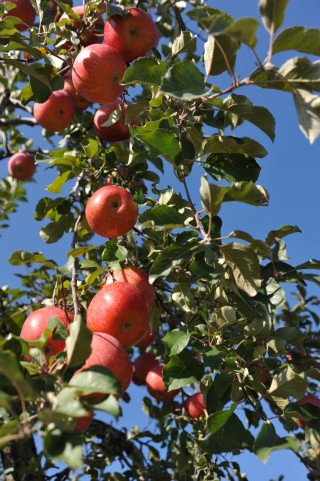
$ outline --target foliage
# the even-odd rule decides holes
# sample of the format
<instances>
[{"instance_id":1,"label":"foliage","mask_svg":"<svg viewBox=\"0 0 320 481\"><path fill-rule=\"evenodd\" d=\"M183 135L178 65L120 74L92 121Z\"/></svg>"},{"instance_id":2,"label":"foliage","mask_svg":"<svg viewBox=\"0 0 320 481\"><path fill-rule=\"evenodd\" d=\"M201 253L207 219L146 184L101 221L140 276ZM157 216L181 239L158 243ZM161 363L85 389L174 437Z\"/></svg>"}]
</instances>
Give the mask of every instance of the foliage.
<instances>
[{"instance_id":1,"label":"foliage","mask_svg":"<svg viewBox=\"0 0 320 481\"><path fill-rule=\"evenodd\" d=\"M0 413L0 434L2 469L8 479L69 479L73 471L77 479L144 480L245 480L235 457L246 449L266 461L273 450L291 449L305 465L311 480L320 479L319 409L296 403L308 392L316 395L319 378L319 299L307 295L307 282L319 283L320 261L311 260L296 266L288 264L284 238L300 230L290 224L269 232L263 240L243 231L234 231L222 240L220 208L224 202L241 202L263 208L270 200L266 188L257 183L261 168L258 160L268 155L264 146L255 139L239 136L237 128L248 121L273 141L275 137L275 118L267 108L254 104L241 93L241 87L254 85L263 89L277 89L293 97L301 130L312 144L320 134L319 105L320 63L312 57L320 55L320 30L298 26L281 30L288 0L259 0L260 18L235 18L198 0L183 2L149 0L141 3L157 22L162 41L149 58L138 58L128 66L122 81L126 88L123 98L130 103L126 114L128 123L138 117L138 125L131 127L131 141L111 144L98 139L93 128L94 105L76 114L70 127L57 135L41 130L49 149L42 150L22 133L24 124L38 130L32 115L33 101L42 102L62 86L62 74L69 69L80 46L75 30L64 28L57 12L71 11L67 2L33 1L39 21L25 32L16 30L17 18L9 15L0 22L0 101L3 160L21 148L34 153L38 163L43 163L57 174L33 213L40 224L40 235L45 243L55 243L71 232L71 243L64 266L38 252L15 251L8 261L20 271L21 289L6 287L1 290ZM78 373L78 384L70 377L88 356L90 337L85 328L86 308L108 272L119 269L131 264L146 269L158 295L150 323L156 336L149 350L165 363L163 378L169 390L181 389L172 402L158 402L146 394L142 407L157 428L146 432L136 428L130 433L95 419L85 433L74 433L75 419L94 410L121 416L121 403L129 400L112 396L120 391L109 372ZM90 195L109 180L131 192L140 211L136 228L122 238L106 240L94 237L85 220L84 209ZM77 317L67 340L67 350L45 364L41 350L47 339L40 339L28 358L29 347L18 335L28 313L44 305L54 304L74 311ZM8 176L0 181L0 227L8 228L21 201L27 201L23 183ZM193 390L203 391L207 405L207 417L190 422L182 403ZM105 18L133 2L96 0L87 5L89 20L103 10ZM236 60L243 49L251 53L256 69L239 81ZM271 41L265 61L256 56L257 28L262 22ZM179 193L159 183L168 169L182 184ZM283 287L289 282L297 288L297 305L290 306ZM277 52L298 51L298 55L277 66ZM198 176L199 194L189 192L188 179L193 172ZM106 395L106 399L95 403L80 397L98 391ZM297 417L308 422L305 430L298 429ZM128 351L133 360L139 353L138 347ZM276 434L280 424L287 434ZM1 13L11 4L0 3ZM65 39L72 43L69 49L62 44ZM70 194L65 190L74 181ZM270 374L263 378L262 367Z\"/></svg>"}]
</instances>

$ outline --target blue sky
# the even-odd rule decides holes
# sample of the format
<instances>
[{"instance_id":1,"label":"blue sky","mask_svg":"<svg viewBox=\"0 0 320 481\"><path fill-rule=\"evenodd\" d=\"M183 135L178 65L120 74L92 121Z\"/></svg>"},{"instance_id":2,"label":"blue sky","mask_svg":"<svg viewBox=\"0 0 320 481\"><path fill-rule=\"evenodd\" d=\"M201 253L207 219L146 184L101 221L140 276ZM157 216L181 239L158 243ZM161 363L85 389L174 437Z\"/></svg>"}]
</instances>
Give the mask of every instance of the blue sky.
<instances>
[{"instance_id":1,"label":"blue sky","mask_svg":"<svg viewBox=\"0 0 320 481\"><path fill-rule=\"evenodd\" d=\"M311 258L320 258L319 246L320 230L319 200L320 156L319 139L311 146L300 131L292 97L286 93L250 87L235 92L247 96L256 104L270 109L277 122L275 143L273 143L262 133L250 125L242 126L237 135L247 135L262 143L270 154L259 162L263 169L258 182L268 190L270 195L270 203L268 207L258 208L246 205L238 205L231 203L223 206L221 213L223 220L223 234L226 235L236 229L248 231L254 237L264 239L269 231L280 227L285 224L298 225L302 233L293 235L287 238L288 253L292 263L296 264ZM53 258L62 265L66 260L65 254L69 249L71 237L67 236L57 245L45 245L38 234L42 224L32 219L35 207L39 199L46 194L44 186L50 184L54 177L54 172L40 165L35 176L35 182L25 183L28 194L29 204L20 204L18 212L10 216L11 227L0 232L0 250L1 254L0 275L0 285L20 285L15 275L17 268L10 266L6 260L14 250L42 251L48 258ZM276 480L283 471L287 480L307 481L306 471L294 455L283 451L272 454L269 463L265 465L252 455L242 456L244 470L251 480L268 481L272 479ZM319 27L319 0L290 0L284 26L300 25ZM236 18L251 16L257 17L257 0L213 0L207 4L228 12ZM129 390L134 402L124 406L124 417L120 424L129 426L139 424L144 427L149 420L141 413L141 397L144 389L133 386ZM242 78L255 69L254 60L250 52L244 49L236 69L236 74ZM259 42L258 52L263 60L268 47L268 36L262 27L258 30ZM49 147L42 141L40 128L20 128L28 136L34 139L36 146ZM189 187L195 200L199 202L199 177L193 176ZM0 177L7 175L7 160L0 161ZM272 61L279 66L285 58L285 54L277 54ZM168 176L162 182L177 188L175 180ZM318 288L310 285L310 292L319 295ZM289 52L290 56L303 56L294 52ZM223 87L227 87L230 83L228 79Z\"/></svg>"}]
</instances>

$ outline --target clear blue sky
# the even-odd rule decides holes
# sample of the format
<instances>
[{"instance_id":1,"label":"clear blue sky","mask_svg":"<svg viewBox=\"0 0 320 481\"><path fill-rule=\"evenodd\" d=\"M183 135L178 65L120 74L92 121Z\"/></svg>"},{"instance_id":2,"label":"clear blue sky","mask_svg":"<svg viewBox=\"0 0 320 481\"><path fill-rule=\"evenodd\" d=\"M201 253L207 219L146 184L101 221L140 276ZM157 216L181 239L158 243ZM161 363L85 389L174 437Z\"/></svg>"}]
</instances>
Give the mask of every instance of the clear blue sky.
<instances>
[{"instance_id":1,"label":"clear blue sky","mask_svg":"<svg viewBox=\"0 0 320 481\"><path fill-rule=\"evenodd\" d=\"M226 235L236 229L248 231L255 237L263 239L269 231L285 224L298 225L303 232L287 238L288 254L294 265L310 258L320 258L319 246L320 230L319 200L320 156L320 139L312 147L298 128L298 122L292 98L289 94L248 87L237 92L248 96L255 104L269 108L277 121L276 138L273 144L267 137L255 128L248 125L241 127L237 135L250 136L264 145L270 154L259 162L262 167L262 172L258 182L268 190L270 195L270 203L268 207L257 208L246 205L238 205L230 203L224 206L221 212L224 222L222 234ZM9 265L6 260L14 250L42 251L48 258L53 258L62 265L66 260L65 253L70 249L70 237L66 236L58 245L45 245L38 234L42 224L32 219L35 206L40 198L45 195L44 186L50 184L54 177L54 172L40 165L35 176L35 182L25 183L28 194L29 203L20 205L17 213L10 216L11 227L0 232L0 249L1 253L0 276L0 286L6 285L17 286L20 281L14 276L18 269ZM253 455L242 456L244 470L252 481L262 481L277 480L281 473L285 474L285 481L307 481L305 470L295 456L285 451L281 451L272 454L268 464L264 465ZM300 25L319 27L319 0L290 0L284 26ZM209 5L231 13L235 18L257 16L258 0L212 0ZM120 423L129 427L138 424L143 428L149 421L142 413L140 400L144 389L133 386L129 391L133 399L130 405L124 405L124 417ZM236 74L243 78L255 68L253 58L249 51L244 50L236 69ZM34 139L36 146L49 147L42 142L40 129L20 128L28 136ZM258 34L261 41L258 52L263 60L268 47L268 34L260 27ZM194 200L198 200L199 179L194 177L190 186ZM7 160L0 162L0 177L7 175ZM281 65L285 55L279 54L272 60L277 65ZM177 187L174 179L167 177L163 183ZM311 285L309 290L318 295L319 289ZM290 56L302 56L302 54L290 52Z\"/></svg>"}]
</instances>

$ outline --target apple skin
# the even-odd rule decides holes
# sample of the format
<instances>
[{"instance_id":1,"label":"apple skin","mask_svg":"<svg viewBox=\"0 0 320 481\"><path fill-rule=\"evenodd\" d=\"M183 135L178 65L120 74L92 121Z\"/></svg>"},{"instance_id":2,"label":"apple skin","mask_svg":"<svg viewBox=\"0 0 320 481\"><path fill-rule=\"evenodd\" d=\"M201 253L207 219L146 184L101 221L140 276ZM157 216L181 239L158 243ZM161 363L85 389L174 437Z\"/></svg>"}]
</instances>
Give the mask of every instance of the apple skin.
<instances>
[{"instance_id":1,"label":"apple skin","mask_svg":"<svg viewBox=\"0 0 320 481\"><path fill-rule=\"evenodd\" d=\"M81 96L90 101L102 104L114 101L123 92L124 88L120 83L126 69L126 65L121 56L116 50L104 44L92 44L82 49L74 61L72 72L72 78L74 86Z\"/></svg>"},{"instance_id":2,"label":"apple skin","mask_svg":"<svg viewBox=\"0 0 320 481\"><path fill-rule=\"evenodd\" d=\"M150 16L146 12L139 8L126 7L125 10L129 11L129 14L125 16L117 15L113 15L107 19L104 29L104 39L106 44L116 49L122 56L127 63L137 58L146 56L152 48L157 46L159 41L159 32L156 25Z\"/></svg>"},{"instance_id":3,"label":"apple skin","mask_svg":"<svg viewBox=\"0 0 320 481\"><path fill-rule=\"evenodd\" d=\"M146 302L142 294L138 288L124 282L115 282L101 288L92 299L88 307L87 314L87 326L94 332L103 332L114 337L126 348L132 346L141 339L149 329L149 314Z\"/></svg>"},{"instance_id":4,"label":"apple skin","mask_svg":"<svg viewBox=\"0 0 320 481\"><path fill-rule=\"evenodd\" d=\"M45 307L34 311L28 316L24 322L20 335L21 338L29 342L29 346L32 347L32 341L36 340L40 338L44 330L48 327L49 321L52 317L56 316L66 329L68 329L69 324L73 319L73 314L69 312L66 313L64 310L58 307ZM64 350L65 346L65 340L53 339L50 334L45 349L46 356L49 358L53 355L55 355Z\"/></svg>"},{"instance_id":5,"label":"apple skin","mask_svg":"<svg viewBox=\"0 0 320 481\"><path fill-rule=\"evenodd\" d=\"M79 433L86 431L93 419L93 414L92 411L89 415L85 416L81 416L76 418L75 421L74 432Z\"/></svg>"},{"instance_id":6,"label":"apple skin","mask_svg":"<svg viewBox=\"0 0 320 481\"><path fill-rule=\"evenodd\" d=\"M111 238L118 237L127 233L134 227L138 215L138 211L131 194L125 189L117 186L108 185L100 188L91 196L86 206L85 213L86 218L89 225L93 231L103 237Z\"/></svg>"},{"instance_id":7,"label":"apple skin","mask_svg":"<svg viewBox=\"0 0 320 481\"><path fill-rule=\"evenodd\" d=\"M199 418L205 416L205 413L206 405L204 401L203 394L199 392L192 395L184 402L184 406L186 410L186 411L190 418Z\"/></svg>"},{"instance_id":8,"label":"apple skin","mask_svg":"<svg viewBox=\"0 0 320 481\"><path fill-rule=\"evenodd\" d=\"M106 285L111 284L116 281L126 282L137 287L142 293L145 299L150 313L154 305L156 297L155 289L153 285L149 283L148 274L143 270L137 267L129 267L119 271L115 271L111 274L106 277Z\"/></svg>"},{"instance_id":9,"label":"apple skin","mask_svg":"<svg viewBox=\"0 0 320 481\"><path fill-rule=\"evenodd\" d=\"M158 401L168 401L174 398L180 390L173 390L169 392L167 390L163 380L162 375L164 367L164 363L159 363L150 369L146 377L146 384L149 394L153 397Z\"/></svg>"},{"instance_id":10,"label":"apple skin","mask_svg":"<svg viewBox=\"0 0 320 481\"><path fill-rule=\"evenodd\" d=\"M36 169L35 161L33 155L27 152L17 152L9 159L8 166L8 171L11 176L15 179L25 181L31 179Z\"/></svg>"},{"instance_id":11,"label":"apple skin","mask_svg":"<svg viewBox=\"0 0 320 481\"><path fill-rule=\"evenodd\" d=\"M299 405L310 404L312 405L320 408L320 399L315 396L311 394L307 394L309 395L305 395L302 399L301 398L298 402ZM297 423L300 428L304 429L307 423L303 420L301 419L297 419Z\"/></svg>"},{"instance_id":12,"label":"apple skin","mask_svg":"<svg viewBox=\"0 0 320 481\"><path fill-rule=\"evenodd\" d=\"M64 88L63 90L69 94L72 98L74 102L75 109L81 111L85 110L87 108L91 105L91 102L82 97L77 91L74 86L72 80L71 72L68 72L64 77Z\"/></svg>"},{"instance_id":13,"label":"apple skin","mask_svg":"<svg viewBox=\"0 0 320 481\"><path fill-rule=\"evenodd\" d=\"M255 364L260 371L261 376L261 380L263 384L265 384L269 382L271 378L270 372L262 361L258 360Z\"/></svg>"},{"instance_id":14,"label":"apple skin","mask_svg":"<svg viewBox=\"0 0 320 481\"><path fill-rule=\"evenodd\" d=\"M12 16L20 18L24 23L18 24L15 25L16 29L20 31L24 31L33 25L36 17L36 12L31 3L30 0L9 0L13 3L17 5L0 19L4 19L7 16ZM0 4L2 4L7 0L0 0Z\"/></svg>"},{"instance_id":15,"label":"apple skin","mask_svg":"<svg viewBox=\"0 0 320 481\"><path fill-rule=\"evenodd\" d=\"M39 125L51 132L60 132L70 125L74 116L75 108L74 102L71 96L65 90L58 90L53 92L47 100L43 103L35 103L33 111L34 116Z\"/></svg>"},{"instance_id":16,"label":"apple skin","mask_svg":"<svg viewBox=\"0 0 320 481\"><path fill-rule=\"evenodd\" d=\"M145 349L152 343L156 336L156 334L151 332L150 328L149 330L145 336L138 342L135 345L135 346L140 348L141 349Z\"/></svg>"},{"instance_id":17,"label":"apple skin","mask_svg":"<svg viewBox=\"0 0 320 481\"><path fill-rule=\"evenodd\" d=\"M77 372L77 373L94 366L102 366L110 370L118 380L121 386L122 392L123 393L127 390L131 382L133 373L130 359L126 351L119 341L109 334L98 332L94 332L92 337L91 344L92 351L85 363ZM99 398L104 396L99 393L95 397ZM89 397L94 397L94 395L89 395Z\"/></svg>"},{"instance_id":18,"label":"apple skin","mask_svg":"<svg viewBox=\"0 0 320 481\"><path fill-rule=\"evenodd\" d=\"M130 137L130 131L129 126L125 124L125 113L126 105L122 100L118 99L115 101L103 104L96 112L93 119L94 129L99 139L111 142L127 141ZM121 111L120 117L114 124L107 126L103 126L104 123L107 122L110 116L120 105Z\"/></svg>"},{"instance_id":19,"label":"apple skin","mask_svg":"<svg viewBox=\"0 0 320 481\"><path fill-rule=\"evenodd\" d=\"M94 28L94 26L103 26L104 24L103 18L100 15L93 23L93 25L88 28L88 25L86 21L85 10L84 6L80 5L72 8L73 12L78 15L79 15L80 19L72 19L65 13L61 16L60 20L65 19L65 18L69 19L70 23L76 30L79 34L80 45L84 47L91 45L91 44L102 43L103 39L103 28ZM68 41L63 45L66 47L70 47L72 44Z\"/></svg>"},{"instance_id":20,"label":"apple skin","mask_svg":"<svg viewBox=\"0 0 320 481\"><path fill-rule=\"evenodd\" d=\"M156 358L155 354L151 352L145 352L136 358L133 364L133 376L132 381L137 385L144 385L145 383L146 377L150 369L156 366L159 362Z\"/></svg>"}]
</instances>

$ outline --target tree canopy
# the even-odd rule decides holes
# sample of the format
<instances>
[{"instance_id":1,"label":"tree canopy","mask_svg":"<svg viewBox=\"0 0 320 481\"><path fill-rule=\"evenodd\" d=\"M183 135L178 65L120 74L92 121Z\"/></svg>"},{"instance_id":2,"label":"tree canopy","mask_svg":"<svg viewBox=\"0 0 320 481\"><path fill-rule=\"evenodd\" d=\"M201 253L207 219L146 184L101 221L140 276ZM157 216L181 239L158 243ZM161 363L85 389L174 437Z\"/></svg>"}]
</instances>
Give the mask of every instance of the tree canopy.
<instances>
[{"instance_id":1,"label":"tree canopy","mask_svg":"<svg viewBox=\"0 0 320 481\"><path fill-rule=\"evenodd\" d=\"M283 28L288 0L259 0L257 18L236 18L204 1L145 0L140 2L96 0L85 3L83 17L66 0L0 1L0 104L1 162L8 162L9 174L0 180L0 225L3 236L14 224L15 214L28 198L24 183L34 178L41 184L33 165L43 164L55 174L51 185L43 185L43 196L29 216L39 221L39 232L43 243L59 245L66 237L70 240L63 265L37 251L16 250L7 261L17 269L21 287L3 286L0 292L0 473L6 481L87 479L96 480L247 481L237 457L247 450L266 462L274 450L290 449L305 467L309 480L320 480L319 298L308 293L309 283L319 287L320 260L308 259L296 266L288 260L285 239L300 230L295 224L276 227L260 240L253 232L235 230L222 237L223 216L220 211L225 202L242 203L261 208L269 205L268 189L260 184L261 160L269 154L263 144L254 138L241 135L241 126L248 123L273 142L286 142L276 137L276 124L271 105L266 108L262 99L267 88L292 97L301 133L312 145L320 134L320 29L302 26ZM107 64L99 55L109 55L105 23L129 19L133 8L139 8L153 19L142 37L151 41L145 52L132 57L119 51ZM125 391L134 369L133 381L145 391L142 406L153 428L126 430L117 425L123 403L135 403ZM93 205L94 196L113 189L126 207L113 218L111 208L101 216L102 200ZM100 317L112 315L113 330L104 333L116 338L105 351L100 342ZM150 363L159 367L165 390L160 393L145 381L147 372L156 374ZM126 342L131 323L142 323L142 317L149 325L137 339ZM146 290L122 286L127 272L136 272ZM262 59L258 54L258 27L269 36L269 48ZM239 76L239 59L243 52L252 57L252 71ZM253 86L260 89L261 105L255 105L242 89ZM31 158L27 173L25 156L20 171L12 159L16 153L29 153ZM42 331L34 337L26 320L31 314ZM116 84L119 91L110 102L95 100L95 95L107 96ZM179 191L163 185L168 176L179 182ZM71 117L61 129L54 127L68 111ZM287 296L287 285L295 286L295 304ZM124 321L125 341L115 330ZM190 189L190 178L196 178L198 190ZM97 230L106 225L113 230L101 235ZM36 132L31 139L24 131L27 126ZM102 413L113 415L115 422L107 422ZM42 326L43 312L49 313L47 325ZM188 410L196 398L199 411ZM90 75L85 71L96 54ZM108 88L104 78L112 72ZM119 209L118 196L111 207ZM126 301L126 313L118 314ZM31 4L30 19L24 16ZM287 58L279 64L277 54ZM38 311L51 307L60 309L51 311ZM142 365L145 374L137 378ZM130 48L138 47L136 38ZM102 314L102 302L108 302Z\"/></svg>"}]
</instances>

